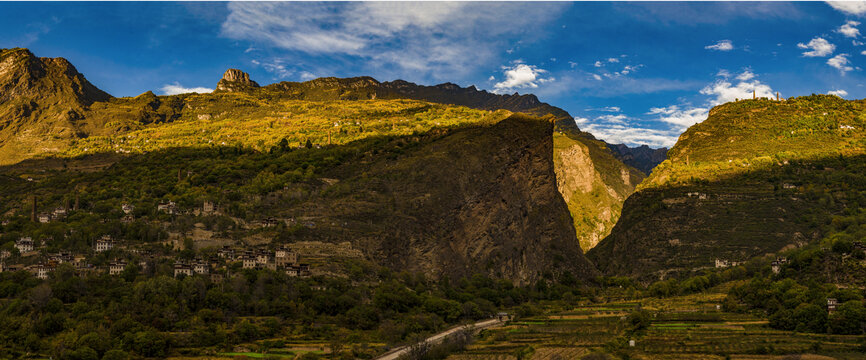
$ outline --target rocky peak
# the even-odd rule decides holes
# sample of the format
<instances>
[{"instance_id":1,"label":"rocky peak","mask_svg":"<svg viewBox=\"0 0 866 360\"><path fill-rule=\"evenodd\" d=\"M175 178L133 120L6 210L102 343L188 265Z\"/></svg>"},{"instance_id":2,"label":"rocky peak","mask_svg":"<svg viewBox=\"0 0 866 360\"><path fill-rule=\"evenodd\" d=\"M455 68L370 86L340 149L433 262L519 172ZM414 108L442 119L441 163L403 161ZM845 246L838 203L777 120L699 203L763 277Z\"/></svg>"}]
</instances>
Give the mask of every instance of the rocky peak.
<instances>
[{"instance_id":1,"label":"rocky peak","mask_svg":"<svg viewBox=\"0 0 866 360\"><path fill-rule=\"evenodd\" d=\"M224 74L221 80L218 82L216 90L223 91L241 91L253 88L258 88L259 84L254 81L250 80L249 74L238 69L228 69Z\"/></svg>"}]
</instances>

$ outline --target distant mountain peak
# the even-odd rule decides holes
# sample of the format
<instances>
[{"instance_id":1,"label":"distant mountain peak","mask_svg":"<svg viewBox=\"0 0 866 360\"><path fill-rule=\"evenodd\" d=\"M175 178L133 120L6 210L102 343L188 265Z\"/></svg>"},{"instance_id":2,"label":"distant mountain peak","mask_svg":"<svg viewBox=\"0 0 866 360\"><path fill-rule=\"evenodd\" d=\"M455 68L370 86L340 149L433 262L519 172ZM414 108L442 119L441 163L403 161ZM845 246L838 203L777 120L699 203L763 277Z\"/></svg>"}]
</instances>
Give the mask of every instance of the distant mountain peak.
<instances>
[{"instance_id":1,"label":"distant mountain peak","mask_svg":"<svg viewBox=\"0 0 866 360\"><path fill-rule=\"evenodd\" d=\"M232 92L233 91L239 91L254 88L258 88L259 84L251 80L249 74L238 69L230 68L224 74L221 80L218 82L216 90Z\"/></svg>"}]
</instances>

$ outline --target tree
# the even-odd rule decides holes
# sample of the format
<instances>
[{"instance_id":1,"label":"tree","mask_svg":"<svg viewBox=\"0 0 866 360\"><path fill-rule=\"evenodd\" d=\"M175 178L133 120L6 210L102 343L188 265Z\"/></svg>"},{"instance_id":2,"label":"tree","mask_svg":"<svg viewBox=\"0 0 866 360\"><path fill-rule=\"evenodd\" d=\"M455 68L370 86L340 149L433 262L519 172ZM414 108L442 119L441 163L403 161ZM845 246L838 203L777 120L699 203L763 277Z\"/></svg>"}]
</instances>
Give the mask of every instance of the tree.
<instances>
[{"instance_id":1,"label":"tree","mask_svg":"<svg viewBox=\"0 0 866 360\"><path fill-rule=\"evenodd\" d=\"M823 308L817 305L809 303L800 304L794 311L793 316L794 320L797 324L796 331L801 332L825 333L827 329L827 311Z\"/></svg>"}]
</instances>

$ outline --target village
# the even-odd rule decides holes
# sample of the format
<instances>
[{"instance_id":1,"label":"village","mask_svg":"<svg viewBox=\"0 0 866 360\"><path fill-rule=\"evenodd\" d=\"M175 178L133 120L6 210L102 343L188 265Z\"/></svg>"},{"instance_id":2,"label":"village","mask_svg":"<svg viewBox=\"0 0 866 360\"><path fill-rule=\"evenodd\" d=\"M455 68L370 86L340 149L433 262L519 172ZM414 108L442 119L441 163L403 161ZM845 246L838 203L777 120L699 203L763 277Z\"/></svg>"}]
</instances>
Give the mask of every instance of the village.
<instances>
[{"instance_id":1,"label":"village","mask_svg":"<svg viewBox=\"0 0 866 360\"><path fill-rule=\"evenodd\" d=\"M220 282L234 271L249 269L265 269L277 272L282 272L291 277L307 277L311 275L309 264L301 263L299 253L285 246L249 245L236 241L234 245L224 245L213 251L194 252L194 257L182 256L176 251L161 251L148 248L142 244L133 244L109 235L102 235L92 241L92 245L88 251L70 251L48 252L47 246L51 238L37 239L23 235L13 242L15 251L0 249L0 272L27 271L37 278L46 279L62 264L69 264L77 276L86 276L104 274L115 276L128 272L155 273L153 267L159 264L171 270L161 272L177 277L199 276L208 278L211 282ZM173 201L164 201L157 205L156 211L173 216L185 213L197 216L217 214L219 209L213 202L204 201L201 207L184 213ZM49 212L37 213L36 200L34 196L30 221L42 224L64 220L70 211L78 209L78 200L72 208L58 207ZM135 220L133 213L135 206L125 203L120 206L123 213L121 223L129 223ZM264 228L275 226L279 220L266 217L254 225ZM111 260L95 266L95 258L110 254ZM174 250L180 249L175 239ZM2 225L7 225L10 221L4 220Z\"/></svg>"}]
</instances>

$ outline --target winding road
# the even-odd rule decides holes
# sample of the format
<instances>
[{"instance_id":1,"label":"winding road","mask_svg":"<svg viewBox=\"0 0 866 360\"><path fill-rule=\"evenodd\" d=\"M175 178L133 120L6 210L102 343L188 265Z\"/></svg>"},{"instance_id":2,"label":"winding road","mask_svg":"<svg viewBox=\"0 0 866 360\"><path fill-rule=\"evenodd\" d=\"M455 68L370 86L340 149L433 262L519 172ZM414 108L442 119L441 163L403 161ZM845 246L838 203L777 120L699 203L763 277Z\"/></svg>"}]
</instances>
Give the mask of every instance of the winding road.
<instances>
[{"instance_id":1,"label":"winding road","mask_svg":"<svg viewBox=\"0 0 866 360\"><path fill-rule=\"evenodd\" d=\"M438 343L448 336L460 330L467 329L479 330L495 326L504 322L499 320L498 318L495 318L468 325L457 326L431 336L424 340L424 342L432 344ZM395 360L404 355L410 350L411 345L407 345L401 347L395 348L379 357L375 358L375 360Z\"/></svg>"}]
</instances>

